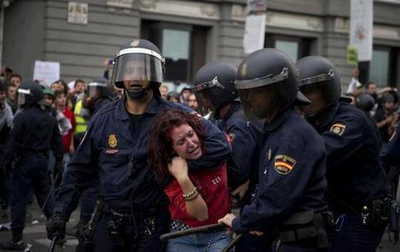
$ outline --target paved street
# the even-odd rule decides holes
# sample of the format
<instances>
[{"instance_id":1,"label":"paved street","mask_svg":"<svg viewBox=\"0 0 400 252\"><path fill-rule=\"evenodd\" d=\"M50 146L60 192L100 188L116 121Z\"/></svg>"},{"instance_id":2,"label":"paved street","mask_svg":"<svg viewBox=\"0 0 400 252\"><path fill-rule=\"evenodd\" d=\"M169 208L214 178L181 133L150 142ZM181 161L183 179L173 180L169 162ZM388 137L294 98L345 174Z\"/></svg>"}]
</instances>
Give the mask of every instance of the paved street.
<instances>
[{"instance_id":1,"label":"paved street","mask_svg":"<svg viewBox=\"0 0 400 252\"><path fill-rule=\"evenodd\" d=\"M50 242L46 237L45 222L45 218L38 215L40 211L37 205L35 205L28 210L32 215L31 219L27 221L27 225L24 231L24 239L26 243L30 248L25 251L36 252L44 252L48 251L48 247ZM384 238L382 239L381 246L376 252L396 252L400 251L400 243L396 245L392 245L389 241L388 236L386 231ZM75 247L77 244L77 240L72 236L67 236L67 244L63 247L57 246L55 251L71 252L75 251ZM11 238L11 231L0 231L0 243L7 241ZM71 217L67 227L73 226L79 221L79 215L76 211Z\"/></svg>"},{"instance_id":2,"label":"paved street","mask_svg":"<svg viewBox=\"0 0 400 252\"><path fill-rule=\"evenodd\" d=\"M46 221L45 217L39 217L40 211L39 207L35 203L29 210L32 216L26 220L26 227L24 230L24 240L27 247L26 252L47 252L50 242L47 238L45 225ZM67 236L67 242L64 247L56 246L55 251L71 252L75 251L75 248L78 242L76 238L72 236ZM0 243L8 241L11 237L11 231L0 231ZM79 220L79 215L76 211L70 218L70 223L67 224L67 228L76 224Z\"/></svg>"}]
</instances>

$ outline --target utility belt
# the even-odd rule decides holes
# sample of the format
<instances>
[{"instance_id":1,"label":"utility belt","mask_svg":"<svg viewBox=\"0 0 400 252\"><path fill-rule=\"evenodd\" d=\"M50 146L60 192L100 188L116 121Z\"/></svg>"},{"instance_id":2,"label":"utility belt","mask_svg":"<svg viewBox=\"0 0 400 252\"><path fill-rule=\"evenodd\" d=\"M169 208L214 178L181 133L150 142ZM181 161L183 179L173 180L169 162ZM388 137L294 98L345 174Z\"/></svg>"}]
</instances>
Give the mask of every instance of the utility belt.
<instances>
[{"instance_id":1,"label":"utility belt","mask_svg":"<svg viewBox=\"0 0 400 252\"><path fill-rule=\"evenodd\" d=\"M384 226L388 224L390 210L389 209L390 200L389 199L385 200L381 199L377 199L365 204L363 204L359 207L358 208L361 214L363 225L370 226L368 227L378 228Z\"/></svg>"},{"instance_id":2,"label":"utility belt","mask_svg":"<svg viewBox=\"0 0 400 252\"><path fill-rule=\"evenodd\" d=\"M109 218L115 220L115 221L119 221L125 224L126 225L133 225L138 222L143 221L150 218L155 218L157 215L161 210L158 208L150 208L149 210L142 212L138 213L134 213L134 215L130 214L123 214L116 211L112 208L108 207L109 208L105 211Z\"/></svg>"},{"instance_id":3,"label":"utility belt","mask_svg":"<svg viewBox=\"0 0 400 252\"><path fill-rule=\"evenodd\" d=\"M156 229L156 223L157 217L161 211L168 211L158 208L151 208L144 212L131 214L125 214L119 213L110 207L105 211L108 216L107 228L111 236L115 238L117 242L119 241L122 245L124 242L121 238L125 231L127 226L131 226L135 229L132 239L136 239L138 236L138 227L137 229L139 223L145 227L144 232L145 235L151 236Z\"/></svg>"},{"instance_id":4,"label":"utility belt","mask_svg":"<svg viewBox=\"0 0 400 252\"><path fill-rule=\"evenodd\" d=\"M279 227L279 237L280 243L290 243L298 241L302 241L306 240L315 239L318 248L329 248L329 237L333 236L334 228L334 218L333 214L329 211L318 213L314 213L313 209L308 211L294 214L284 221Z\"/></svg>"}]
</instances>

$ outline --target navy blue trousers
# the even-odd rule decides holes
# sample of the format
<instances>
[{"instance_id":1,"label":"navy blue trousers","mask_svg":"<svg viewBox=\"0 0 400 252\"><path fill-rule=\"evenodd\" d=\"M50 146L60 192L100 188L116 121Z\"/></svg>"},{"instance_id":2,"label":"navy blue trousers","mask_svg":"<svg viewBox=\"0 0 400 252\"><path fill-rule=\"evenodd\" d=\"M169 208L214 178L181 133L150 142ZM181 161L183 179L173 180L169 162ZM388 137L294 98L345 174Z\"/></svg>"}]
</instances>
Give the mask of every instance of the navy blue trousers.
<instances>
[{"instance_id":1,"label":"navy blue trousers","mask_svg":"<svg viewBox=\"0 0 400 252\"><path fill-rule=\"evenodd\" d=\"M46 200L46 197L49 196L43 211L47 218L51 216L54 205L54 201L52 195L49 195L51 182L50 179L47 164L47 158L41 154L31 154L22 158L13 172L12 183L11 214L12 222L11 226L12 230L22 230L24 227L27 204L31 197L31 191L35 194L39 206L42 207Z\"/></svg>"},{"instance_id":2,"label":"navy blue trousers","mask_svg":"<svg viewBox=\"0 0 400 252\"><path fill-rule=\"evenodd\" d=\"M341 220L339 216L337 223L336 230L331 251L334 252L352 252L352 251L356 252L360 251L367 252L375 252L377 248L385 230L386 226L375 228L363 225L362 218L360 214L350 213L343 216Z\"/></svg>"}]
</instances>

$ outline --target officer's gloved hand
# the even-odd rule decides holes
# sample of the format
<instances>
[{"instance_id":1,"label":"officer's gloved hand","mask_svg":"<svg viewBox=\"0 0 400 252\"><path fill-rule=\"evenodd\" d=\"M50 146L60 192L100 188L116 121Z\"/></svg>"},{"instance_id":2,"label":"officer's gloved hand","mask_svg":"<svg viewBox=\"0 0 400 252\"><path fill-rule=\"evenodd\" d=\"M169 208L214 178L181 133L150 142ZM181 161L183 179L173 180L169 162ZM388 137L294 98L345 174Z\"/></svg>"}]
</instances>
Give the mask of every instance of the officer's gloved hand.
<instances>
[{"instance_id":1,"label":"officer's gloved hand","mask_svg":"<svg viewBox=\"0 0 400 252\"><path fill-rule=\"evenodd\" d=\"M49 239L53 239L54 236L58 236L60 238L58 239L63 239L65 237L66 225L66 218L60 213L55 213L48 221L46 225L47 233Z\"/></svg>"}]
</instances>

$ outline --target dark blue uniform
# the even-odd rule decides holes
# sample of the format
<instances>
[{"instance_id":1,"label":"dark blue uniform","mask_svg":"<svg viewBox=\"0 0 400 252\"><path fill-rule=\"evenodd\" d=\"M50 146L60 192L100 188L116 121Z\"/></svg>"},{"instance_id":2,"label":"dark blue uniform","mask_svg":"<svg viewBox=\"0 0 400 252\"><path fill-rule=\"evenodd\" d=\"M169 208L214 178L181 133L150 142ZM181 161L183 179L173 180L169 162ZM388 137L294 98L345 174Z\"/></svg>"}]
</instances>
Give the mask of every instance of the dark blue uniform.
<instances>
[{"instance_id":1,"label":"dark blue uniform","mask_svg":"<svg viewBox=\"0 0 400 252\"><path fill-rule=\"evenodd\" d=\"M82 222L84 223L88 223L93 213L96 203L96 201L99 197L99 191L97 183L96 185L92 187L87 189L83 194L81 198L81 202L80 217ZM110 96L106 96L108 97L102 97L100 101L96 104L95 104L91 110L91 115L93 115L99 111L101 110L101 108L112 102L114 99Z\"/></svg>"},{"instance_id":2,"label":"dark blue uniform","mask_svg":"<svg viewBox=\"0 0 400 252\"><path fill-rule=\"evenodd\" d=\"M331 208L338 216L335 238L332 251L375 251L383 233L385 227L371 228L364 225L361 215L362 206L366 205L371 208L369 204L376 199L383 199L387 194L387 178L382 166L379 155L379 141L372 123L361 110L347 103L341 102L329 108L326 112L323 119L315 127L324 139L327 152L327 169L328 189L327 198Z\"/></svg>"},{"instance_id":3,"label":"dark blue uniform","mask_svg":"<svg viewBox=\"0 0 400 252\"><path fill-rule=\"evenodd\" d=\"M12 220L12 230L21 230L24 228L26 209L26 205L31 195L32 187L41 208L50 190L50 179L47 167L47 153L51 147L58 158L62 158L62 143L56 119L43 110L37 104L24 109L21 113L17 114L14 120L14 125L10 133L5 156L7 160L13 160L17 161L12 180L13 182L11 206ZM48 219L51 216L53 208L53 200L50 196L43 211Z\"/></svg>"},{"instance_id":4,"label":"dark blue uniform","mask_svg":"<svg viewBox=\"0 0 400 252\"><path fill-rule=\"evenodd\" d=\"M94 251L163 251L163 245L159 239L160 234L169 232L170 219L167 207L168 203L162 189L157 183L147 164L147 146L150 130L158 112L167 109L184 109L181 105L167 102L157 98L152 99L143 115L129 115L125 108L125 96L101 109L92 119L85 137L69 164L62 184L57 194L57 202L54 212L59 212L68 217L76 206L79 193L99 179L101 190L101 196L104 200L106 205L102 217L97 226L94 238ZM204 119L207 154L195 161L188 162L190 170L217 166L226 159L230 152L230 147L223 132L219 131L214 125ZM110 224L114 217L116 212L128 217L120 226L118 238L110 235Z\"/></svg>"},{"instance_id":5,"label":"dark blue uniform","mask_svg":"<svg viewBox=\"0 0 400 252\"><path fill-rule=\"evenodd\" d=\"M228 163L228 169L235 169L235 178L228 178L235 180L234 185L238 186L244 183L250 178L250 174L258 169L258 167L254 167L257 160L256 146L260 133L245 117L239 102L233 102L227 114L226 118L217 121L217 125L220 129L228 134L232 142L232 152L231 157L233 162L232 164ZM231 165L235 167L229 167Z\"/></svg>"},{"instance_id":6,"label":"dark blue uniform","mask_svg":"<svg viewBox=\"0 0 400 252\"><path fill-rule=\"evenodd\" d=\"M243 204L249 204L251 196L256 189L256 185L258 176L258 152L257 143L259 142L261 134L261 129L258 129L246 119L240 104L239 102L232 102L228 112L225 118L217 121L216 123L220 129L228 134L231 140L232 149L231 158L227 163L228 171L228 181L233 190L247 181L250 180L249 188L250 188L243 199ZM265 250L265 237L260 237L252 235L247 235L235 245L235 252L248 251L246 252Z\"/></svg>"},{"instance_id":7,"label":"dark blue uniform","mask_svg":"<svg viewBox=\"0 0 400 252\"><path fill-rule=\"evenodd\" d=\"M327 183L325 177L325 167L326 155L322 139L308 123L302 119L293 108L289 108L276 116L272 123L264 125L265 134L262 141L259 171L259 188L255 200L249 205L244 207L239 217L235 218L233 222L233 228L235 232L246 232L254 230L263 231L269 231L280 226L286 219L294 214L311 210L316 213L325 211L328 207L323 199ZM281 249L290 249L299 245L297 242L290 244L282 244ZM315 243L311 244L302 244L306 247L315 248Z\"/></svg>"}]
</instances>

